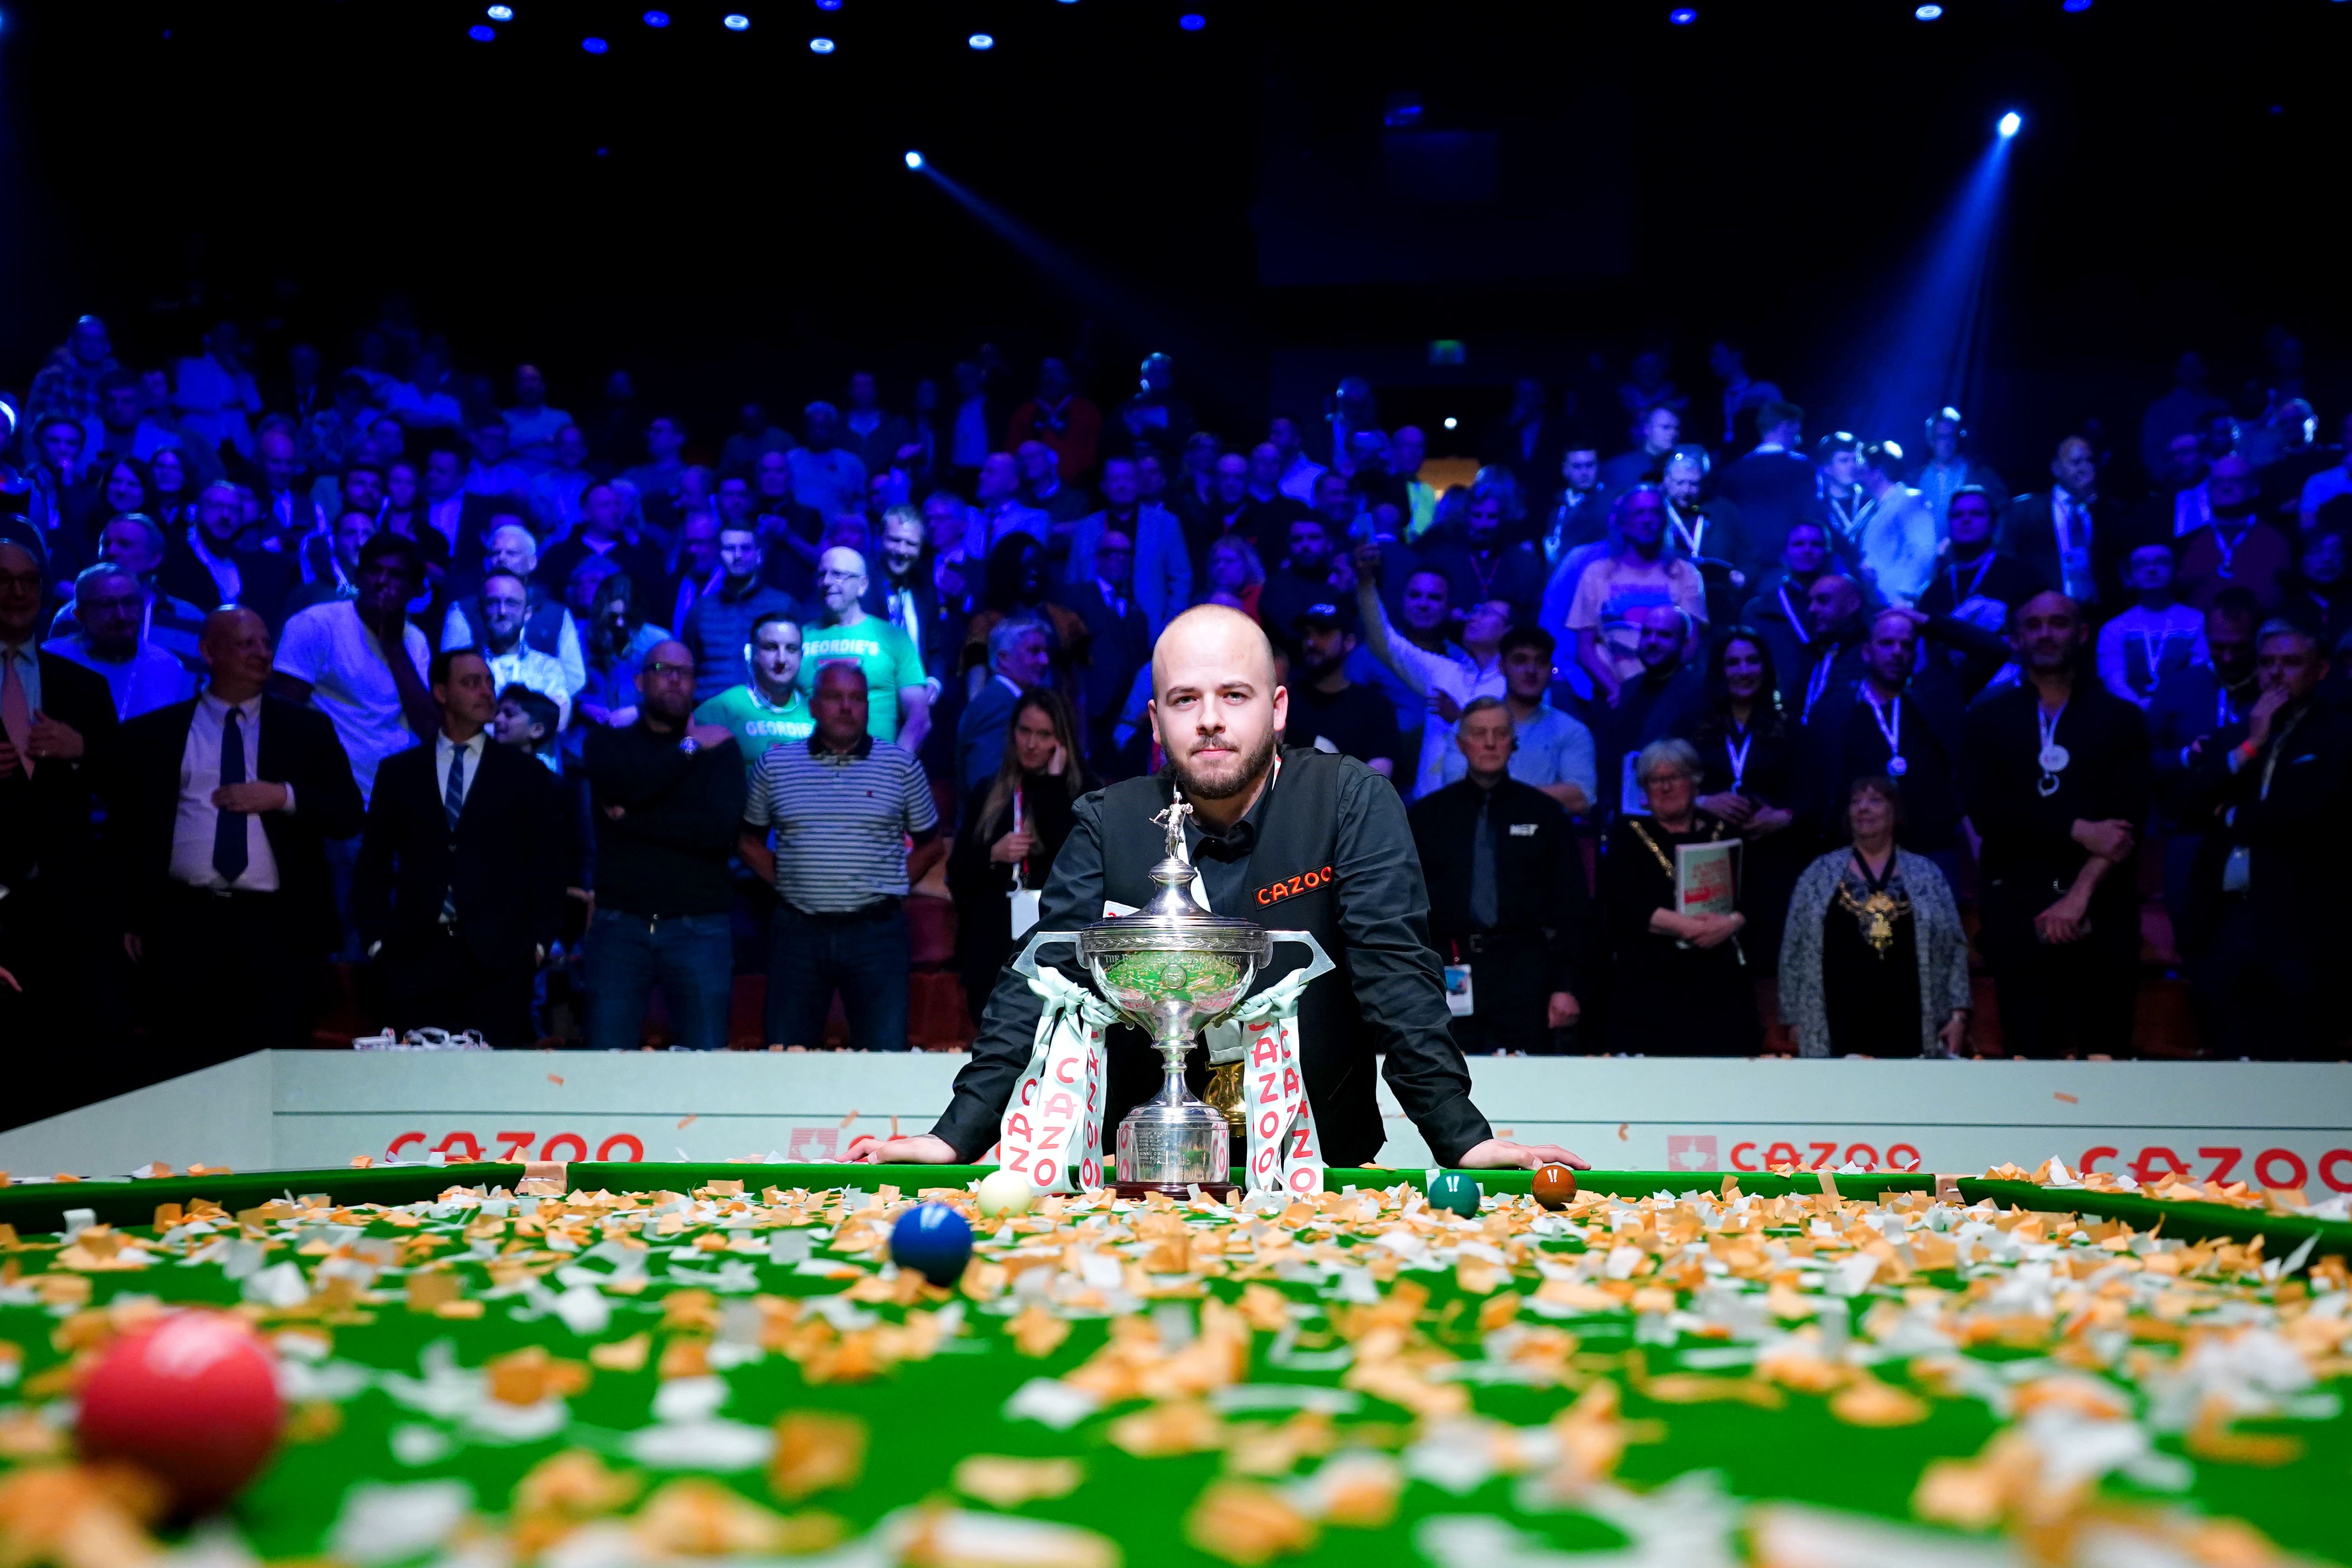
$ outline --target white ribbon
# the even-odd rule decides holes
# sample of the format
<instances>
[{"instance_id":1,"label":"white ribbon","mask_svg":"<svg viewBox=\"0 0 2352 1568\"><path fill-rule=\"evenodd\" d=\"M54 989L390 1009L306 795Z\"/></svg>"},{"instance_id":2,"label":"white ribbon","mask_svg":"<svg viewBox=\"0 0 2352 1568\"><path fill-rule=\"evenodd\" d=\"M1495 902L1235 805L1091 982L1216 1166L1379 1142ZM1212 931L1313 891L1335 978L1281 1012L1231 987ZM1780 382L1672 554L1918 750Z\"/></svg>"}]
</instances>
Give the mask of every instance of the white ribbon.
<instances>
[{"instance_id":1,"label":"white ribbon","mask_svg":"<svg viewBox=\"0 0 2352 1568\"><path fill-rule=\"evenodd\" d=\"M1301 967L1246 1001L1233 1016L1244 1033L1244 1103L1247 1113L1245 1186L1249 1190L1284 1192L1301 1197L1323 1191L1324 1156L1300 1067L1297 1014L1299 999L1315 971Z\"/></svg>"},{"instance_id":2,"label":"white ribbon","mask_svg":"<svg viewBox=\"0 0 2352 1568\"><path fill-rule=\"evenodd\" d=\"M1019 1172L1040 1192L1075 1193L1103 1186L1102 1126L1106 1086L1106 1034L1118 1015L1088 988L1074 982L1052 967L1041 966L1027 983L1043 1002L1033 1057L1010 1099L1000 1127L999 1161L1002 1168Z\"/></svg>"}]
</instances>

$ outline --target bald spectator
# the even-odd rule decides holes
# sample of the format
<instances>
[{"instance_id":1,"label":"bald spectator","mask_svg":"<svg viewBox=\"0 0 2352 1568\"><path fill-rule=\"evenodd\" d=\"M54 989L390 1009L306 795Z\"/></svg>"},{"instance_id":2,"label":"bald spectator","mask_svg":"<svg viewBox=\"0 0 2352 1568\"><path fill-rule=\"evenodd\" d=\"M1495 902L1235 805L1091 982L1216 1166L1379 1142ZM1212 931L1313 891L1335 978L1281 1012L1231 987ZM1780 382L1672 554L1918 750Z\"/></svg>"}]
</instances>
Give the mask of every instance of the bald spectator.
<instances>
[{"instance_id":1,"label":"bald spectator","mask_svg":"<svg viewBox=\"0 0 2352 1568\"><path fill-rule=\"evenodd\" d=\"M910 755L918 753L929 730L929 689L919 653L903 632L887 621L868 612L862 601L869 585L866 559L857 550L835 546L821 554L816 577L824 608L821 620L806 627L800 674L802 689L814 695L817 679L828 664L855 664L866 679L867 695L863 703L873 738L895 743Z\"/></svg>"},{"instance_id":2,"label":"bald spectator","mask_svg":"<svg viewBox=\"0 0 2352 1568\"><path fill-rule=\"evenodd\" d=\"M129 570L142 587L142 638L192 670L199 668L196 649L205 612L158 591L154 581L165 550L165 534L151 517L131 513L109 522L98 538L100 559ZM58 612L48 632L52 638L70 637L80 629L70 600Z\"/></svg>"},{"instance_id":3,"label":"bald spectator","mask_svg":"<svg viewBox=\"0 0 2352 1568\"><path fill-rule=\"evenodd\" d=\"M121 566L103 561L85 569L75 580L74 604L78 631L43 644L42 651L76 663L105 678L118 718L123 720L192 697L195 689L194 678L177 660L151 643L143 634L147 595L135 577Z\"/></svg>"}]
</instances>

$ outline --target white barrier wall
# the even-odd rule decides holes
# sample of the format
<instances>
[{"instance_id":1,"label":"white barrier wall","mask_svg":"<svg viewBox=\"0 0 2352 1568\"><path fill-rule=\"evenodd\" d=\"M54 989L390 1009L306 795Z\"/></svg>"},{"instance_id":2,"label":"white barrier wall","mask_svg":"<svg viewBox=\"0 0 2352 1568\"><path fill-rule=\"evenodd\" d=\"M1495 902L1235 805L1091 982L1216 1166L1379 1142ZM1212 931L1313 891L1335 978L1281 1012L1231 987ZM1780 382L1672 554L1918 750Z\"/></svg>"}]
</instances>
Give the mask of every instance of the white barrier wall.
<instances>
[{"instance_id":1,"label":"white barrier wall","mask_svg":"<svg viewBox=\"0 0 2352 1568\"><path fill-rule=\"evenodd\" d=\"M1738 1170L1786 1162L1973 1173L2008 1160L2029 1166L2053 1154L2076 1166L2152 1177L2179 1167L2199 1177L2306 1187L2314 1198L2352 1189L2352 1065L2324 1064L1488 1058L1473 1060L1474 1096L1497 1129L1525 1141L1564 1143L1603 1168ZM616 1159L834 1158L858 1134L924 1131L946 1102L962 1054L542 1052L415 1053L262 1052L0 1134L0 1168L23 1176L122 1174L152 1160L255 1169L341 1166L353 1156ZM1429 1150L1382 1085L1389 1135L1381 1163L1403 1169L1429 1164Z\"/></svg>"}]
</instances>

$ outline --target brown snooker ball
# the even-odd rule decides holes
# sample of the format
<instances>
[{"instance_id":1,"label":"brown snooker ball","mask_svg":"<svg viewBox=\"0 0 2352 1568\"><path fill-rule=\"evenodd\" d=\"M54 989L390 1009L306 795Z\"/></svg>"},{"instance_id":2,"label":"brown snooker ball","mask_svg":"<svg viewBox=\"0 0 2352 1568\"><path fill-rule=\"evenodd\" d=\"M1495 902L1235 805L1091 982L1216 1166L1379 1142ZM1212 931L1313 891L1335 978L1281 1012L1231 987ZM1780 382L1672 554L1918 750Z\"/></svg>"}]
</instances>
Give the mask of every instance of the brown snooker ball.
<instances>
[{"instance_id":1,"label":"brown snooker ball","mask_svg":"<svg viewBox=\"0 0 2352 1568\"><path fill-rule=\"evenodd\" d=\"M1573 1171L1567 1165L1549 1163L1538 1168L1533 1178L1532 1194L1538 1205L1549 1210L1563 1209L1577 1194L1577 1184Z\"/></svg>"}]
</instances>

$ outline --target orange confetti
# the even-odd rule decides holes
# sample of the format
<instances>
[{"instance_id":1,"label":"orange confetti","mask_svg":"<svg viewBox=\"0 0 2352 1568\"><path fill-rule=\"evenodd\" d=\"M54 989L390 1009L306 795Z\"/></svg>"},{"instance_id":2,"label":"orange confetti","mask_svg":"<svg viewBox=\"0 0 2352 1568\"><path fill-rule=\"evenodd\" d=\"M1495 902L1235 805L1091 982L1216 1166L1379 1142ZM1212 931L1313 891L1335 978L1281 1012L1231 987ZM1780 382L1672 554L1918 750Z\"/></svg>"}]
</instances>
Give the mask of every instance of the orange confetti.
<instances>
[{"instance_id":1,"label":"orange confetti","mask_svg":"<svg viewBox=\"0 0 2352 1568\"><path fill-rule=\"evenodd\" d=\"M557 1086L562 1086L566 1081L562 1076L553 1073L548 1073L547 1078L550 1082Z\"/></svg>"},{"instance_id":2,"label":"orange confetti","mask_svg":"<svg viewBox=\"0 0 2352 1568\"><path fill-rule=\"evenodd\" d=\"M859 1117L861 1113L854 1107L842 1120L838 1124L840 1128L845 1129L854 1124Z\"/></svg>"},{"instance_id":3,"label":"orange confetti","mask_svg":"<svg viewBox=\"0 0 2352 1568\"><path fill-rule=\"evenodd\" d=\"M677 1129L684 1129L698 1119L698 1113L690 1113L675 1124Z\"/></svg>"},{"instance_id":4,"label":"orange confetti","mask_svg":"<svg viewBox=\"0 0 2352 1568\"><path fill-rule=\"evenodd\" d=\"M2079 1103L2079 1100L2076 1095L2063 1092L2053 1092L2053 1098L2071 1104Z\"/></svg>"},{"instance_id":5,"label":"orange confetti","mask_svg":"<svg viewBox=\"0 0 2352 1568\"><path fill-rule=\"evenodd\" d=\"M1617 1135L1621 1141L1628 1141L1628 1128L1631 1124L1621 1123L1617 1132Z\"/></svg>"}]
</instances>

